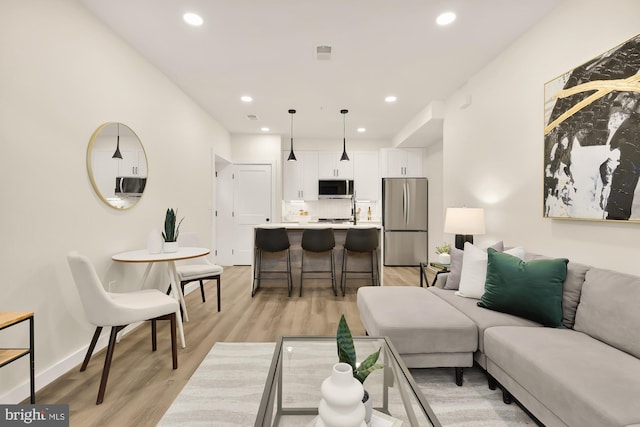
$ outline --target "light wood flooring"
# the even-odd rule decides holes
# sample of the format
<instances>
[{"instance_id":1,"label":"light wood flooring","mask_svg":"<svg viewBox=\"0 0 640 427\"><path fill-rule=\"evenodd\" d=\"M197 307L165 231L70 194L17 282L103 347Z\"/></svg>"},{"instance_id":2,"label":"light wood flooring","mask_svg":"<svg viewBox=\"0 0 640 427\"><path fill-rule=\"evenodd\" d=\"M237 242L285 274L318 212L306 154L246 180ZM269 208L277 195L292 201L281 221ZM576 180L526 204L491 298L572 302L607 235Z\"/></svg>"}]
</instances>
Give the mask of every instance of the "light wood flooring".
<instances>
[{"instance_id":1,"label":"light wood flooring","mask_svg":"<svg viewBox=\"0 0 640 427\"><path fill-rule=\"evenodd\" d=\"M298 281L294 278L294 291L289 299L283 282L265 283L252 299L250 293L251 273L249 267L226 267L222 279L222 311L216 312L216 287L213 281L205 284L207 302L202 304L199 290L195 290L185 297L190 321L184 324L187 347L178 351L179 368L171 370L170 338L168 322L158 322L158 351L151 353L150 326L148 322L132 331L117 344L103 405L95 405L104 359L104 350L94 355L86 371L79 373L79 366L38 392L36 398L38 404L70 404L70 426L88 427L93 426L155 426L204 358L216 342L274 342L282 335L334 335L340 315L344 313L354 336L365 335L356 304L356 288L365 283L359 279L349 280L346 297L334 296L328 281L305 280L303 298L298 297ZM419 286L419 267L384 267L385 285L404 285Z\"/></svg>"}]
</instances>

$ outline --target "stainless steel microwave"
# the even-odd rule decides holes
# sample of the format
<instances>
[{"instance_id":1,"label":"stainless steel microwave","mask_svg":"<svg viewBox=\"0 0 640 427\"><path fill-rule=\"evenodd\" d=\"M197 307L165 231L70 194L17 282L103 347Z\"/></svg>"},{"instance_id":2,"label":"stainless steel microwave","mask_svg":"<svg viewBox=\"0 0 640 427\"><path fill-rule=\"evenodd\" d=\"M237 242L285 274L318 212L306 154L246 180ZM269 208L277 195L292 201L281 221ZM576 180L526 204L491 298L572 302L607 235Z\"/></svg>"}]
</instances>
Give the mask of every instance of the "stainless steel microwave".
<instances>
[{"instance_id":1,"label":"stainless steel microwave","mask_svg":"<svg viewBox=\"0 0 640 427\"><path fill-rule=\"evenodd\" d=\"M351 198L354 193L354 180L319 180L318 187L318 198Z\"/></svg>"},{"instance_id":2,"label":"stainless steel microwave","mask_svg":"<svg viewBox=\"0 0 640 427\"><path fill-rule=\"evenodd\" d=\"M120 176L116 178L115 194L118 195L140 197L144 191L146 184L146 178L134 177L124 177Z\"/></svg>"}]
</instances>

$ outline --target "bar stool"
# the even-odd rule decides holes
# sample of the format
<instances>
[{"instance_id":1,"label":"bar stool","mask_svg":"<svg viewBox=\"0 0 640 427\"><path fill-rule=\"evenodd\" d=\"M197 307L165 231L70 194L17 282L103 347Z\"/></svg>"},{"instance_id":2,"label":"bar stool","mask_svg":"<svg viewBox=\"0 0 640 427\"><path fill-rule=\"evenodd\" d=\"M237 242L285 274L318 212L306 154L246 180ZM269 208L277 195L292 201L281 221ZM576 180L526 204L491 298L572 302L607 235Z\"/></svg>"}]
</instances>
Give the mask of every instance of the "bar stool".
<instances>
[{"instance_id":1,"label":"bar stool","mask_svg":"<svg viewBox=\"0 0 640 427\"><path fill-rule=\"evenodd\" d=\"M260 286L261 280L272 280L276 278L262 278L263 273L273 273L286 274L288 289L288 296L291 296L292 286L291 268L290 245L288 234L285 228L257 228L255 231L254 272L252 287L252 298ZM276 253L286 251L286 270L268 270L262 271L262 257L263 253Z\"/></svg>"},{"instance_id":2,"label":"bar stool","mask_svg":"<svg viewBox=\"0 0 640 427\"><path fill-rule=\"evenodd\" d=\"M369 273L371 276L372 285L379 285L379 275L377 257L377 251L379 243L379 231L375 228L350 228L347 230L343 253L342 268L341 287L343 296L345 296L346 290L346 285L347 273ZM370 270L348 270L348 262L347 260L349 252L360 253L370 253Z\"/></svg>"},{"instance_id":3,"label":"bar stool","mask_svg":"<svg viewBox=\"0 0 640 427\"><path fill-rule=\"evenodd\" d=\"M300 291L299 296L302 296L302 286L304 273L331 273L329 278L332 282L332 286L335 297L337 295L333 250L335 246L335 239L333 230L330 228L325 228L323 229L304 229L302 237L301 246L303 250L302 255L300 281ZM328 253L330 258L330 270L305 270L304 257L306 251L314 253Z\"/></svg>"}]
</instances>

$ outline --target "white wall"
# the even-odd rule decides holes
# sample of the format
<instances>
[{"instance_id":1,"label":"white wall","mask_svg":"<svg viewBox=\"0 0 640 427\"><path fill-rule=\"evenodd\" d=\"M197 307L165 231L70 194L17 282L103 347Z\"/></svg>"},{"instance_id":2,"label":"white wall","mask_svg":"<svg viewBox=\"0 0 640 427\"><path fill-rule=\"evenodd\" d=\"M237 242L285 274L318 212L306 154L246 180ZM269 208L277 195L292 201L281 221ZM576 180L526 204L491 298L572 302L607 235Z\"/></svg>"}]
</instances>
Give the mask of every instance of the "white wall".
<instances>
[{"instance_id":1,"label":"white wall","mask_svg":"<svg viewBox=\"0 0 640 427\"><path fill-rule=\"evenodd\" d=\"M440 245L448 238L443 234L444 222L443 191L443 144L441 140L430 144L424 149L423 166L424 174L428 180L429 195L428 230L428 250L427 255L430 262L437 261L435 251L435 247Z\"/></svg>"},{"instance_id":2,"label":"white wall","mask_svg":"<svg viewBox=\"0 0 640 427\"><path fill-rule=\"evenodd\" d=\"M636 224L544 219L543 215L543 106L545 82L587 61L637 34L640 28L640 3L636 0L619 0L605 4L599 0L566 0L473 78L457 93L446 101L443 155L444 163L444 206L485 207L487 235L476 238L477 243L486 245L503 238L506 245L522 245L529 251L564 257L574 261L636 274L640 274L640 264L632 261L640 256L640 226ZM472 104L465 109L460 108L461 98L471 95ZM454 236L445 235L451 242Z\"/></svg>"},{"instance_id":3,"label":"white wall","mask_svg":"<svg viewBox=\"0 0 640 427\"><path fill-rule=\"evenodd\" d=\"M0 311L34 311L36 322L36 367L38 388L80 362L94 329L87 322L66 261L66 254L75 248L88 256L105 282L116 280L115 290L127 290L126 281L138 282L142 268L113 263L110 258L113 253L144 247L151 227L162 227L165 209L173 207L186 217L181 230L194 230L211 237L212 155L216 153L230 159L229 134L166 78L74 0L8 0L2 2L0 17L0 138L2 149L0 173L3 232L1 255L3 276ZM105 205L94 192L87 174L86 151L91 134L101 123L117 120L131 127L141 139L148 157L148 185L138 205L127 211L118 211ZM28 358L0 369L0 403L15 403L28 396ZM25 329L1 331L0 345L28 345Z\"/></svg>"}]
</instances>

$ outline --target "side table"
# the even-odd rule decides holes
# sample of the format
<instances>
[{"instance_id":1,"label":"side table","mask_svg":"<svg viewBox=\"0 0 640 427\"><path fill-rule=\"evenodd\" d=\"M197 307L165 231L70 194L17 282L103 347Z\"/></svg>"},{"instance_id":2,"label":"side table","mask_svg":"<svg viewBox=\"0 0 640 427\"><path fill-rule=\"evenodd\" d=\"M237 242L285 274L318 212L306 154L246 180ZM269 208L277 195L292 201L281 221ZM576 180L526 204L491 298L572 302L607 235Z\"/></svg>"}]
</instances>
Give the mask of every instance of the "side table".
<instances>
[{"instance_id":1,"label":"side table","mask_svg":"<svg viewBox=\"0 0 640 427\"><path fill-rule=\"evenodd\" d=\"M30 341L29 348L0 348L0 368L28 354L30 357L30 400L31 404L35 404L35 372L34 349L34 312L0 312L0 330L7 328L28 320L29 321Z\"/></svg>"},{"instance_id":2,"label":"side table","mask_svg":"<svg viewBox=\"0 0 640 427\"><path fill-rule=\"evenodd\" d=\"M423 287L425 280L426 282L426 286L434 286L436 282L437 276L442 273L446 273L450 272L449 265L446 265L432 262L428 264L421 262L420 265L420 287Z\"/></svg>"}]
</instances>

